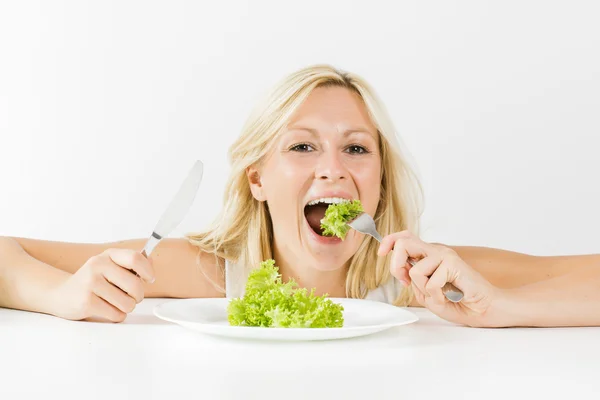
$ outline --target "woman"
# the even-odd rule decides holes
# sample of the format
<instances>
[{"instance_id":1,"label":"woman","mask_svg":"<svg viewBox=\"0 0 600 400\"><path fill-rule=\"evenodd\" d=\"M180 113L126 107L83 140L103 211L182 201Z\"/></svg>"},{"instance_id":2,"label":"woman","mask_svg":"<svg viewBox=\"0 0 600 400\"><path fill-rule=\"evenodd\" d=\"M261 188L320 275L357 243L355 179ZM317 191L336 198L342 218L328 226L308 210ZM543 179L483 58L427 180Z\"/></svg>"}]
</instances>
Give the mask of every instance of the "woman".
<instances>
[{"instance_id":1,"label":"woman","mask_svg":"<svg viewBox=\"0 0 600 400\"><path fill-rule=\"evenodd\" d=\"M422 242L418 237L419 187L397 141L394 128L380 101L366 82L356 75L343 73L328 66L314 66L300 70L283 80L253 112L240 136L230 149L231 172L221 214L211 228L182 239L163 240L148 260L139 254L145 239L103 244L73 244L18 238L0 239L0 306L50 314L69 319L102 319L119 322L145 297L240 297L249 270L267 258L274 258L284 280L294 278L302 287L317 288L317 294L366 298L406 306L424 306L449 321L470 326L500 327L511 326L579 326L600 325L600 255L557 257L537 257L489 248L457 247ZM344 241L320 235L319 222L328 203L359 198L367 212L375 218L379 232L387 235L381 244L352 230ZM440 289L449 281L465 293L461 303L448 302ZM420 261L412 267L407 261L409 257Z\"/></svg>"}]
</instances>

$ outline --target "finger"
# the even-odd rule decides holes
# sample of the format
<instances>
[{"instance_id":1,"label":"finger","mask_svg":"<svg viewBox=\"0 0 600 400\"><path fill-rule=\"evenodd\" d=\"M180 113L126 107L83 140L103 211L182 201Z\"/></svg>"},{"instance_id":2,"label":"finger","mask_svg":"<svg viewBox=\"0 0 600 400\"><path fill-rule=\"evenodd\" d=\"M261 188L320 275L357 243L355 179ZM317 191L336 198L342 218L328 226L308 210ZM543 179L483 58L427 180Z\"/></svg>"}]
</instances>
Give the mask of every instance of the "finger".
<instances>
[{"instance_id":1,"label":"finger","mask_svg":"<svg viewBox=\"0 0 600 400\"><path fill-rule=\"evenodd\" d=\"M447 301L443 293L442 288L448 281L448 277L447 270L443 266L439 266L431 276L428 281L426 285L426 292L430 296L432 301L436 304L441 305L446 303Z\"/></svg>"},{"instance_id":2,"label":"finger","mask_svg":"<svg viewBox=\"0 0 600 400\"><path fill-rule=\"evenodd\" d=\"M427 295L430 295L427 291L426 286L431 275L438 267L441 261L441 258L434 256L423 258L423 259L414 264L414 265L409 271L409 275L413 284L414 284L418 287L420 291Z\"/></svg>"},{"instance_id":3,"label":"finger","mask_svg":"<svg viewBox=\"0 0 600 400\"><path fill-rule=\"evenodd\" d=\"M402 245L398 244L400 242L396 242L398 249L394 248L394 250L390 264L390 270L392 274L399 279L404 273L409 279L408 272L412 266L408 261L408 255L403 249ZM411 281L408 279L407 283Z\"/></svg>"},{"instance_id":4,"label":"finger","mask_svg":"<svg viewBox=\"0 0 600 400\"><path fill-rule=\"evenodd\" d=\"M146 281L152 283L154 280L154 270L149 259L145 257L140 253L133 250L125 249L110 249L106 252L113 262L118 265L135 272Z\"/></svg>"},{"instance_id":5,"label":"finger","mask_svg":"<svg viewBox=\"0 0 600 400\"><path fill-rule=\"evenodd\" d=\"M401 231L403 232L398 232L385 236L382 240L379 247L377 255L381 256L385 256L393 249L395 244L398 239L403 238L408 238L412 235L407 231Z\"/></svg>"},{"instance_id":6,"label":"finger","mask_svg":"<svg viewBox=\"0 0 600 400\"><path fill-rule=\"evenodd\" d=\"M408 271L409 271L408 267L404 266L404 267L397 268L395 272L393 271L392 270L392 275L401 282L404 287L408 286L411 282L410 276Z\"/></svg>"},{"instance_id":7,"label":"finger","mask_svg":"<svg viewBox=\"0 0 600 400\"><path fill-rule=\"evenodd\" d=\"M425 298L424 294L420 291L416 285L412 284L413 292L416 300L421 306L426 307Z\"/></svg>"},{"instance_id":8,"label":"finger","mask_svg":"<svg viewBox=\"0 0 600 400\"><path fill-rule=\"evenodd\" d=\"M418 259L423 258L426 253L423 249L423 243L413 238L399 237L394 243L394 250L390 266L392 274L400 274L399 268L406 268L408 272L417 254L419 254Z\"/></svg>"},{"instance_id":9,"label":"finger","mask_svg":"<svg viewBox=\"0 0 600 400\"><path fill-rule=\"evenodd\" d=\"M413 261L419 260L428 256L428 255L437 253L435 247L431 246L417 238L410 236L400 236L393 243L394 256L393 261L400 267L404 266L409 259ZM388 237L394 237L392 234Z\"/></svg>"},{"instance_id":10,"label":"finger","mask_svg":"<svg viewBox=\"0 0 600 400\"><path fill-rule=\"evenodd\" d=\"M434 254L415 262L410 270L413 274L417 274L422 275L428 278L431 277L434 272L438 269L442 262L442 257L438 254Z\"/></svg>"},{"instance_id":11,"label":"finger","mask_svg":"<svg viewBox=\"0 0 600 400\"><path fill-rule=\"evenodd\" d=\"M93 293L105 301L118 309L124 313L128 313L132 312L136 304L136 300L132 297L125 293L120 289L109 282L104 280L94 287Z\"/></svg>"},{"instance_id":12,"label":"finger","mask_svg":"<svg viewBox=\"0 0 600 400\"><path fill-rule=\"evenodd\" d=\"M112 264L103 270L103 275L107 281L111 283L123 292L124 292L138 303L142 301L144 297L144 288L140 278L118 265Z\"/></svg>"},{"instance_id":13,"label":"finger","mask_svg":"<svg viewBox=\"0 0 600 400\"><path fill-rule=\"evenodd\" d=\"M99 297L95 295L92 298L92 312L94 316L100 317L108 320L114 322L121 322L125 320L127 314L121 311L115 307Z\"/></svg>"}]
</instances>

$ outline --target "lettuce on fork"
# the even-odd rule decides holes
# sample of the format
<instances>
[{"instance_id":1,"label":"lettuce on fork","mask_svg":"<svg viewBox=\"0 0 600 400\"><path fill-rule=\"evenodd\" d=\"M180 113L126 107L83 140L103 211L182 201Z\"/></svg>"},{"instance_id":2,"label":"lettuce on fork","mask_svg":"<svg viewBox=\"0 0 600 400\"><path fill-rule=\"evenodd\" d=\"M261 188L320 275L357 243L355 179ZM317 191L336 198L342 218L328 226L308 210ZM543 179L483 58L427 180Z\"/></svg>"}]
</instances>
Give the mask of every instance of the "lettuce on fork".
<instances>
[{"instance_id":1,"label":"lettuce on fork","mask_svg":"<svg viewBox=\"0 0 600 400\"><path fill-rule=\"evenodd\" d=\"M233 326L273 327L278 328L327 328L343 326L343 306L335 303L325 295L315 297L313 288L309 293L306 288L296 288L297 284L293 279L284 284L273 259L262 261L259 268L252 271L247 279L244 297L232 299L228 305L227 310L229 323Z\"/></svg>"},{"instance_id":2,"label":"lettuce on fork","mask_svg":"<svg viewBox=\"0 0 600 400\"><path fill-rule=\"evenodd\" d=\"M336 236L344 240L347 233L350 228L347 223L355 218L359 215L364 212L361 202L358 200L353 200L329 205L321 222L321 226L324 236Z\"/></svg>"}]
</instances>

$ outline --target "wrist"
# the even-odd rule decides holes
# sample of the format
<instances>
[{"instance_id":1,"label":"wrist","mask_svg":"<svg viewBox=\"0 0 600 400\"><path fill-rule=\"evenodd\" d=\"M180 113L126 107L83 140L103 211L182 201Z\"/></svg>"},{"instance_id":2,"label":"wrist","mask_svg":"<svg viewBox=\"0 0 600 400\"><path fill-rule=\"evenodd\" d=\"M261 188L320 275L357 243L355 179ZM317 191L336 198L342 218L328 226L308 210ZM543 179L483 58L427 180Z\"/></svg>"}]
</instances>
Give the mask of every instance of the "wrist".
<instances>
[{"instance_id":1,"label":"wrist","mask_svg":"<svg viewBox=\"0 0 600 400\"><path fill-rule=\"evenodd\" d=\"M545 307L538 302L535 297L531 297L531 290L526 286L508 289L498 289L495 297L490 307L489 313L486 319L486 326L492 328L523 327L530 327L543 326L542 321Z\"/></svg>"},{"instance_id":2,"label":"wrist","mask_svg":"<svg viewBox=\"0 0 600 400\"><path fill-rule=\"evenodd\" d=\"M517 288L505 289L497 288L489 308L485 315L484 322L484 327L496 328L523 326L527 325L527 317L528 309L531 305L526 302L522 288Z\"/></svg>"},{"instance_id":3,"label":"wrist","mask_svg":"<svg viewBox=\"0 0 600 400\"><path fill-rule=\"evenodd\" d=\"M45 295L41 299L40 312L60 317L64 314L65 305L65 301L69 302L65 297L64 290L65 284L72 275L69 272L61 271L54 276L53 277L46 287Z\"/></svg>"},{"instance_id":4,"label":"wrist","mask_svg":"<svg viewBox=\"0 0 600 400\"><path fill-rule=\"evenodd\" d=\"M53 267L36 259L27 253L15 239L0 237L0 252L2 256L0 264L0 306L27 311L55 314L56 304L55 288L67 280L72 274Z\"/></svg>"}]
</instances>

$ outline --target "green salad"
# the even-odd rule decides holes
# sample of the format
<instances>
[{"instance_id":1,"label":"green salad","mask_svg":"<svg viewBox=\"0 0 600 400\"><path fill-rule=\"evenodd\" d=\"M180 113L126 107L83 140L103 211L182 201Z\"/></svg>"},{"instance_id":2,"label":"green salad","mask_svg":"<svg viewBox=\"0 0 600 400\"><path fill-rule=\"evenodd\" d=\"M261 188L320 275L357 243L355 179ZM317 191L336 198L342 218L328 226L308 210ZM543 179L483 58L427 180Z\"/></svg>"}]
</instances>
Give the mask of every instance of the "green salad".
<instances>
[{"instance_id":1,"label":"green salad","mask_svg":"<svg viewBox=\"0 0 600 400\"><path fill-rule=\"evenodd\" d=\"M347 223L355 218L359 215L364 212L361 202L357 199L352 201L348 201L336 204L329 205L321 222L321 227L323 230L323 236L336 236L344 240L349 229L350 229Z\"/></svg>"},{"instance_id":2,"label":"green salad","mask_svg":"<svg viewBox=\"0 0 600 400\"><path fill-rule=\"evenodd\" d=\"M274 261L271 259L261 262L259 268L250 272L243 297L230 300L227 310L229 323L233 326L246 326L284 328L321 328L342 327L344 322L343 313L343 306L335 303L325 295L315 297L313 288L310 292L304 288L297 288L297 284L293 279L286 283L283 282Z\"/></svg>"}]
</instances>

